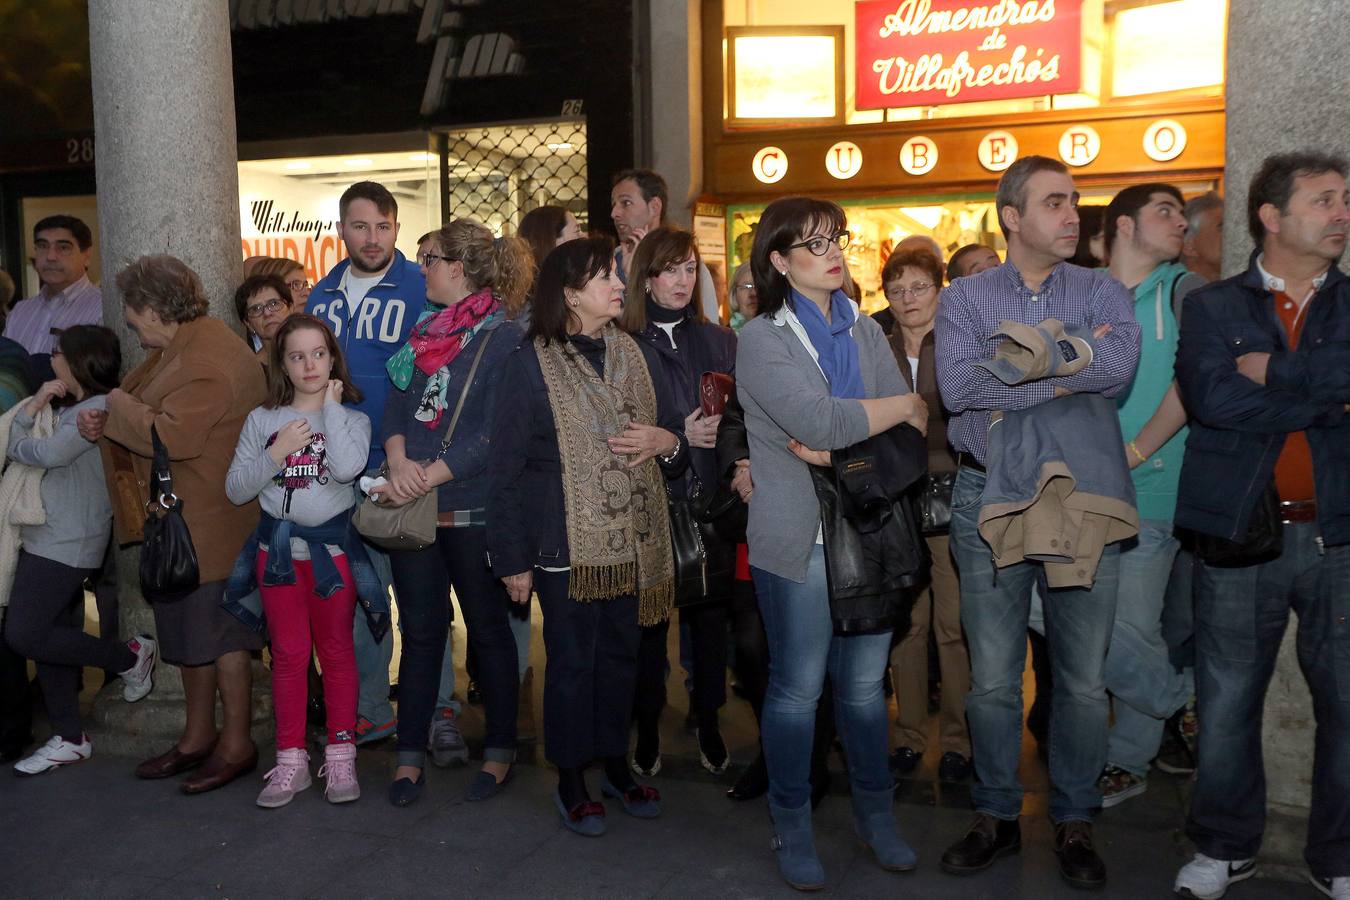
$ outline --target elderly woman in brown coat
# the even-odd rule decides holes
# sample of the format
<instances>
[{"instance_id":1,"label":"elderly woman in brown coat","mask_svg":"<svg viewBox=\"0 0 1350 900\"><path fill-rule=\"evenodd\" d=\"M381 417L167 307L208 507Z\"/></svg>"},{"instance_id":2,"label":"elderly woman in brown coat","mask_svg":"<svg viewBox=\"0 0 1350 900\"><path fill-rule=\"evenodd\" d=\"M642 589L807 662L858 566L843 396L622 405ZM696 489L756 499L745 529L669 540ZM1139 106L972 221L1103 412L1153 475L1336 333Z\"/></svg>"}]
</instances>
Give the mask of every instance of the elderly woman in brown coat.
<instances>
[{"instance_id":1,"label":"elderly woman in brown coat","mask_svg":"<svg viewBox=\"0 0 1350 900\"><path fill-rule=\"evenodd\" d=\"M237 507L227 499L223 485L246 416L266 398L265 378L252 352L225 323L208 315L208 302L196 272L171 256L144 256L125 268L116 277L127 323L149 355L108 396L106 415L82 422L86 438L102 433L105 464L119 543L139 541L149 491L153 427L168 451L174 491L183 501L183 512L198 557L200 585L185 598L152 604L163 661L180 667L186 698L186 724L180 740L164 754L142 763L135 772L140 778L167 778L198 768L180 787L189 794L212 790L256 768L258 755L249 735L251 704L251 652L262 648L262 637L219 607L236 554L258 522L257 503ZM224 728L217 734L214 711L217 692L222 701Z\"/></svg>"}]
</instances>

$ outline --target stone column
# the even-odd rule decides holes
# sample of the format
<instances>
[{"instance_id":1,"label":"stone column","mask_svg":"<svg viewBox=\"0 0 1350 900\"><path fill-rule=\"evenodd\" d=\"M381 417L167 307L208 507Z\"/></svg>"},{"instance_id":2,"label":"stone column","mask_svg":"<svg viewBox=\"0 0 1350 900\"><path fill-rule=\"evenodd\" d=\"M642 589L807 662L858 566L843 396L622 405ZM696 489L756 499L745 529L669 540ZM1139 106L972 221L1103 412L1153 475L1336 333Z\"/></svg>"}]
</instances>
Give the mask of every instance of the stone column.
<instances>
[{"instance_id":1,"label":"stone column","mask_svg":"<svg viewBox=\"0 0 1350 900\"><path fill-rule=\"evenodd\" d=\"M1230 0L1227 44L1224 272L1227 276L1244 270L1253 244L1246 226L1246 187L1265 156L1311 147L1350 157L1350 105L1342 101L1350 92L1350 71L1342 63L1340 49L1350 42L1350 19L1338 5L1315 0L1291 0L1276 5L1259 0ZM1315 727L1310 697L1295 654L1294 635L1296 624L1292 615L1267 697L1264 718L1264 743L1267 780L1268 821L1262 855L1267 862L1290 867L1289 872L1301 878L1310 790Z\"/></svg>"},{"instance_id":2,"label":"stone column","mask_svg":"<svg viewBox=\"0 0 1350 900\"><path fill-rule=\"evenodd\" d=\"M130 261L144 254L170 254L183 260L200 275L211 303L211 314L233 325L232 293L242 276L241 262L237 158L229 5L215 0L89 0L91 70L97 146L96 166L105 322L120 334L127 370L139 363L145 355L125 324L114 275ZM175 667L160 665L154 694L135 705L122 703L119 689L105 692L96 701L93 732L101 752L137 754L165 749L180 734L183 716L182 684ZM139 593L137 574L138 547L118 554L121 633L154 632L152 612Z\"/></svg>"},{"instance_id":3,"label":"stone column","mask_svg":"<svg viewBox=\"0 0 1350 900\"><path fill-rule=\"evenodd\" d=\"M688 228L692 220L692 207L702 190L703 149L702 140L701 15L700 4L688 1L650 0L651 51L650 55L652 155L649 165L666 179L669 190L668 221Z\"/></svg>"}]
</instances>

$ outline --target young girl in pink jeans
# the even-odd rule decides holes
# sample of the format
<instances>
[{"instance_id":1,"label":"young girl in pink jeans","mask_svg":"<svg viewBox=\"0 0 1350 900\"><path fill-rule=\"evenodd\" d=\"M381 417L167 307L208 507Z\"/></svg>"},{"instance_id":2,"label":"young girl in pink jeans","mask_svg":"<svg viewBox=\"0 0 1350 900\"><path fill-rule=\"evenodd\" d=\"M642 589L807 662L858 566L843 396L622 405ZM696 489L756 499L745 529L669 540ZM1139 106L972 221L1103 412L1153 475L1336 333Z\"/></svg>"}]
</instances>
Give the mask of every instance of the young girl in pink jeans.
<instances>
[{"instance_id":1,"label":"young girl in pink jeans","mask_svg":"<svg viewBox=\"0 0 1350 900\"><path fill-rule=\"evenodd\" d=\"M358 682L353 645L353 614L357 596L351 566L342 546L349 543L354 481L365 469L372 425L366 415L341 404L362 399L351 381L334 335L320 319L303 314L290 317L277 332L269 359L267 403L252 412L244 425L225 486L230 500L239 505L257 498L263 510L255 568L271 642L273 694L277 735L277 762L256 802L266 808L283 806L311 784L306 740L307 670L311 652L317 651L324 685L328 740L319 777L326 777L325 797L332 803L352 802L361 795L355 772L355 728Z\"/></svg>"}]
</instances>

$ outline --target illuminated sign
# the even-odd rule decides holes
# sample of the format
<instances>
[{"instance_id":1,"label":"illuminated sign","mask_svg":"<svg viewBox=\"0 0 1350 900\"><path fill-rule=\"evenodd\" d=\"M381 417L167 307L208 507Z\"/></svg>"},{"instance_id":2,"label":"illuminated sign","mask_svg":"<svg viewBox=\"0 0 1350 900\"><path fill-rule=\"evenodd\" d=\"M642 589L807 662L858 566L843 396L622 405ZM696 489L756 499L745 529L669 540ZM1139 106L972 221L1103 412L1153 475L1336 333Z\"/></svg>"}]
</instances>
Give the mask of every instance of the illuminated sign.
<instances>
[{"instance_id":1,"label":"illuminated sign","mask_svg":"<svg viewBox=\"0 0 1350 900\"><path fill-rule=\"evenodd\" d=\"M936 144L929 138L922 136L916 136L907 140L900 150L899 161L903 170L912 176L920 176L928 173L936 166L938 159L938 152Z\"/></svg>"},{"instance_id":2,"label":"illuminated sign","mask_svg":"<svg viewBox=\"0 0 1350 900\"><path fill-rule=\"evenodd\" d=\"M1058 148L1060 157L1066 164L1077 167L1087 165L1096 159L1101 150L1101 139L1096 130L1089 125L1074 125L1065 130L1060 137Z\"/></svg>"},{"instance_id":3,"label":"illuminated sign","mask_svg":"<svg viewBox=\"0 0 1350 900\"><path fill-rule=\"evenodd\" d=\"M1144 152L1153 160L1159 162L1168 162L1179 157L1187 145L1187 132L1182 125L1174 120L1162 119L1152 123L1146 131L1143 140Z\"/></svg>"},{"instance_id":4,"label":"illuminated sign","mask_svg":"<svg viewBox=\"0 0 1350 900\"><path fill-rule=\"evenodd\" d=\"M779 148L774 146L766 146L757 152L752 162L752 171L756 179L762 183L769 184L775 183L785 176L788 165L787 155Z\"/></svg>"},{"instance_id":5,"label":"illuminated sign","mask_svg":"<svg viewBox=\"0 0 1350 900\"><path fill-rule=\"evenodd\" d=\"M1002 171L1011 166L1018 156L1018 142L1012 134L1006 131L995 131L986 134L981 140L977 149L977 154L980 164L987 170L997 172Z\"/></svg>"},{"instance_id":6,"label":"illuminated sign","mask_svg":"<svg viewBox=\"0 0 1350 900\"><path fill-rule=\"evenodd\" d=\"M854 143L847 141L840 141L831 146L827 152L825 162L828 173L834 178L844 180L852 177L860 171L862 166L862 154L860 148Z\"/></svg>"},{"instance_id":7,"label":"illuminated sign","mask_svg":"<svg viewBox=\"0 0 1350 900\"><path fill-rule=\"evenodd\" d=\"M1081 0L982 0L861 0L855 4L856 44L856 108L865 109L923 106L1078 92L1081 78Z\"/></svg>"}]
</instances>

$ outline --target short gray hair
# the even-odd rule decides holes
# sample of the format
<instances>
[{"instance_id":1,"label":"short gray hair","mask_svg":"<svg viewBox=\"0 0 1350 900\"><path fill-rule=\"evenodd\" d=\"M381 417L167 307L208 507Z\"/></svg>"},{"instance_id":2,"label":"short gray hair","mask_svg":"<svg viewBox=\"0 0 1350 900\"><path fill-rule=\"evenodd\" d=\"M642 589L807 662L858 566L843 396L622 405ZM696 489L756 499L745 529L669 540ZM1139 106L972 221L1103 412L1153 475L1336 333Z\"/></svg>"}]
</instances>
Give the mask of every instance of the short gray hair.
<instances>
[{"instance_id":1,"label":"short gray hair","mask_svg":"<svg viewBox=\"0 0 1350 900\"><path fill-rule=\"evenodd\" d=\"M1004 173L999 180L996 193L996 216L1003 234L1007 238L1010 233L1000 214L1004 207L1010 206L1016 209L1020 215L1026 213L1027 199L1027 185L1031 177L1042 171L1050 171L1062 174L1068 174L1068 167L1060 161L1043 156L1033 155L1017 159Z\"/></svg>"},{"instance_id":2,"label":"short gray hair","mask_svg":"<svg viewBox=\"0 0 1350 900\"><path fill-rule=\"evenodd\" d=\"M1191 238L1201 226L1201 219L1208 212L1215 209L1222 211L1224 204L1223 196L1214 191L1210 191L1202 195L1193 198L1185 203L1183 211L1187 223L1186 236Z\"/></svg>"},{"instance_id":3,"label":"short gray hair","mask_svg":"<svg viewBox=\"0 0 1350 900\"><path fill-rule=\"evenodd\" d=\"M154 310L166 323L181 323L191 321L206 314L209 308L209 302L200 279L196 272L180 260L170 255L147 255L139 258L122 269L115 278L115 282L125 304L139 313L148 307Z\"/></svg>"}]
</instances>

